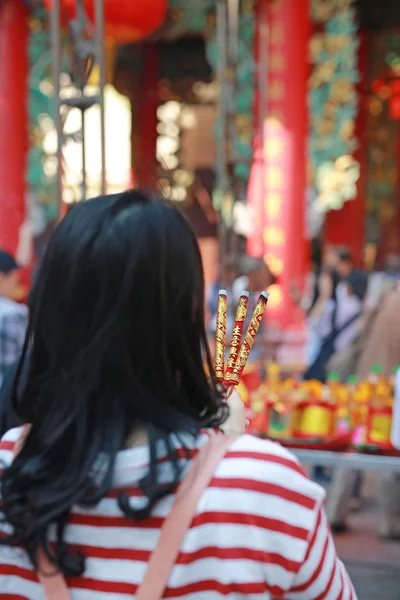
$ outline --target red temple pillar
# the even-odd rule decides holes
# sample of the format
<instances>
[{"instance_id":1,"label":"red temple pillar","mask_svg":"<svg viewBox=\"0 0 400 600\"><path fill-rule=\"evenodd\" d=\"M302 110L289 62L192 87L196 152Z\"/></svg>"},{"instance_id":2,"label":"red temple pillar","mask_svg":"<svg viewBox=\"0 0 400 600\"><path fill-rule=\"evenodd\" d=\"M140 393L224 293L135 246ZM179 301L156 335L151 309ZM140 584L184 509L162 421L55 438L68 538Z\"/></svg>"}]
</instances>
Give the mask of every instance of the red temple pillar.
<instances>
[{"instance_id":1,"label":"red temple pillar","mask_svg":"<svg viewBox=\"0 0 400 600\"><path fill-rule=\"evenodd\" d=\"M310 21L308 0L259 0L267 2L266 18L269 28L267 88L267 106L264 112L263 190L257 187L258 196L253 201L253 206L261 202L263 222L263 242L265 258L271 269L278 277L278 284L272 287L268 312L269 319L277 323L284 331L288 343L302 337L304 314L291 300L290 285L294 283L302 287L304 282L308 244L306 240L306 181L307 161L306 142L308 133L307 106L308 50Z\"/></svg>"},{"instance_id":2,"label":"red temple pillar","mask_svg":"<svg viewBox=\"0 0 400 600\"><path fill-rule=\"evenodd\" d=\"M26 172L28 121L28 14L24 2L20 0L1 0L0 5L0 248L5 249L15 254L18 246L20 228L24 220L26 188Z\"/></svg>"},{"instance_id":3,"label":"red temple pillar","mask_svg":"<svg viewBox=\"0 0 400 600\"><path fill-rule=\"evenodd\" d=\"M354 155L360 166L360 177L357 184L357 197L345 203L342 209L329 211L326 218L324 236L325 242L335 245L346 245L352 252L356 263L360 265L362 257L362 251L365 239L365 174L366 164L365 147L366 113L365 102L367 87L366 75L367 71L367 37L365 31L360 31L359 36L358 67L361 74L360 83L358 84L359 106L355 127L355 135L358 141L358 148Z\"/></svg>"},{"instance_id":4,"label":"red temple pillar","mask_svg":"<svg viewBox=\"0 0 400 600\"><path fill-rule=\"evenodd\" d=\"M135 158L134 171L134 179L137 184L155 189L156 183L157 163L156 152L158 119L157 118L157 110L159 106L158 88L159 80L159 48L157 44L144 44L143 73L138 89L138 99L134 98L133 102L138 101L135 123L136 127L136 131L134 137L134 154Z\"/></svg>"}]
</instances>

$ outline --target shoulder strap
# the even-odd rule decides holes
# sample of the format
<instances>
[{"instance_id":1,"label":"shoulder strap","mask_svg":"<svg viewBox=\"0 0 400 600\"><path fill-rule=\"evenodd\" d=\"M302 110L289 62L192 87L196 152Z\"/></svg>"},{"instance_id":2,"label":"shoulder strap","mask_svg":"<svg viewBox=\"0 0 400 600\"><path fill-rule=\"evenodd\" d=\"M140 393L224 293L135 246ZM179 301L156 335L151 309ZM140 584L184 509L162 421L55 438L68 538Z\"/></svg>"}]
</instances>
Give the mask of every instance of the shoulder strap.
<instances>
[{"instance_id":1,"label":"shoulder strap","mask_svg":"<svg viewBox=\"0 0 400 600\"><path fill-rule=\"evenodd\" d=\"M336 322L337 318L337 313L338 309L336 297L333 301L334 303L331 318L331 330L333 335L336 336L337 334Z\"/></svg>"},{"instance_id":2,"label":"shoulder strap","mask_svg":"<svg viewBox=\"0 0 400 600\"><path fill-rule=\"evenodd\" d=\"M171 571L179 554L183 540L192 520L201 495L210 482L218 464L225 454L235 438L222 434L211 435L209 440L201 448L189 468L188 472L178 488L171 510L164 522L158 543L151 556L146 573L136 595L136 600L161 600ZM56 571L44 552L40 549L38 555L38 578L45 591L47 600L72 600L67 585L63 575ZM14 457L20 451L29 429L25 429L14 450Z\"/></svg>"},{"instance_id":3,"label":"shoulder strap","mask_svg":"<svg viewBox=\"0 0 400 600\"><path fill-rule=\"evenodd\" d=\"M38 578L45 592L46 598L48 600L71 600L71 597L64 575L57 571L54 564L50 562L47 556L41 548L38 551L38 573L37 571Z\"/></svg>"},{"instance_id":4,"label":"shoulder strap","mask_svg":"<svg viewBox=\"0 0 400 600\"><path fill-rule=\"evenodd\" d=\"M150 559L146 574L136 596L136 600L160 600L168 581L169 576L179 554L184 537L192 521L197 505L202 493L210 482L218 464L225 454L235 438L221 434L212 436L208 442L201 448L191 465L187 474L178 489L170 512L163 525L159 541Z\"/></svg>"},{"instance_id":5,"label":"shoulder strap","mask_svg":"<svg viewBox=\"0 0 400 600\"><path fill-rule=\"evenodd\" d=\"M351 325L361 316L361 312L358 312L350 318L340 327L335 331L335 339L341 334Z\"/></svg>"}]
</instances>

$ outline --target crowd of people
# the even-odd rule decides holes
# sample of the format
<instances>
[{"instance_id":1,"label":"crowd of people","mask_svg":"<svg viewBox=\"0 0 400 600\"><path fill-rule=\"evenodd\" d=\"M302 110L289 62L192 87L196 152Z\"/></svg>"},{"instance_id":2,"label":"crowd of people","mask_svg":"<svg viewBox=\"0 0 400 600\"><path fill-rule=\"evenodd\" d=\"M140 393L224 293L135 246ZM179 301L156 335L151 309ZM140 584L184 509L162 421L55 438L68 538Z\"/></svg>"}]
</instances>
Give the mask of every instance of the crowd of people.
<instances>
[{"instance_id":1,"label":"crowd of people","mask_svg":"<svg viewBox=\"0 0 400 600\"><path fill-rule=\"evenodd\" d=\"M395 279L388 280L381 290L380 296L372 302L369 293L369 274L355 267L351 252L345 247L327 245L322 252L319 246L314 253L305 296L294 284L291 288L292 299L304 310L307 327L307 340L305 354L306 367L303 377L307 379L316 379L324 382L330 371L335 371L344 383L350 375L358 375L365 378L373 364L380 363L384 373L392 373L394 367L400 363L400 355L394 351L389 359L386 350L382 355L382 348L375 343L376 335L381 340L382 336L373 332L380 328L385 313L390 310L385 300L388 293L395 304L397 297L397 283ZM255 301L258 292L267 289L277 281L262 257L256 258L244 254L237 259L228 256L224 262L220 280L208 289L206 308L211 344L215 331L215 323L219 288L227 288L229 309L227 331L232 329L235 308L241 292L246 288L250 293L250 303ZM275 339L272 330L272 338L267 316L252 353L252 361L264 361L270 358L269 348L274 345ZM374 320L380 315L377 326Z\"/></svg>"},{"instance_id":2,"label":"crowd of people","mask_svg":"<svg viewBox=\"0 0 400 600\"><path fill-rule=\"evenodd\" d=\"M345 382L351 377L363 382L370 377L375 366L379 365L381 375L389 379L400 364L400 332L397 327L397 315L400 308L400 293L397 279L389 276L382 278L379 292L374 297L369 293L370 283L367 274L355 269L351 253L345 248L336 248L328 246L321 261L316 267L314 273L314 296L309 306L303 303L307 313L308 337L308 367L305 378L314 378L324 381L330 372ZM327 505L327 514L332 530L337 533L346 531L352 506L359 508L362 504L362 490L363 478L360 470L336 469L327 478L325 470L316 468L315 477L330 483ZM398 475L391 473L376 473L375 486L379 510L377 522L378 534L385 539L397 539L399 534L397 500L400 494ZM296 301L302 302L296 290L293 291Z\"/></svg>"},{"instance_id":3,"label":"crowd of people","mask_svg":"<svg viewBox=\"0 0 400 600\"><path fill-rule=\"evenodd\" d=\"M302 376L306 379L316 379L324 382L329 372L334 371L344 383L353 374L364 380L370 373L373 365L380 364L384 377L389 377L400 363L400 340L393 323L400 297L398 279L391 275L380 277L379 292L371 293L373 275L355 267L353 256L348 248L326 245L322 251L320 245L314 250L305 296L294 283L291 287L292 300L304 310L307 329L305 356L306 369ZM229 305L235 308L242 289L250 290L250 297L276 283L276 279L263 259L242 255L237 262L229 258L224 264L222 280L209 289L207 308L210 315L210 331L214 333L218 294L221 285L228 288ZM257 340L259 351L252 356L254 360L268 360L268 314L264 331ZM234 319L234 313L228 313L228 331Z\"/></svg>"},{"instance_id":4,"label":"crowd of people","mask_svg":"<svg viewBox=\"0 0 400 600\"><path fill-rule=\"evenodd\" d=\"M348 248L328 245L321 251L321 246L314 247L312 267L308 280L307 294L303 296L298 288L292 285L292 298L305 312L307 328L306 369L300 376L325 382L331 372L344 383L350 380L366 381L378 364L382 375L388 379L400 364L400 333L397 329L397 315L400 308L400 294L397 278L392 276L380 277L379 291L372 292L374 276L355 267L353 257ZM333 530L337 533L347 530L347 522L351 507L360 507L362 503L362 477L361 472L337 469L332 473L327 469L315 468L314 478L324 484L330 483L327 507L329 521ZM227 260L224 265L223 284L228 287L229 305L235 307L240 294L243 289L255 292L266 289L276 281L262 258L254 258L243 255L238 264L232 260ZM399 497L397 476L389 473L375 475L379 512L378 530L381 537L388 539L398 536L397 524L398 516L393 499ZM263 365L268 360L269 334L267 317L252 354L252 360L257 364ZM209 298L208 307L211 316L211 332L213 337L219 283L212 288ZM232 329L234 314L232 310L228 315L228 330ZM250 294L250 298L254 300L257 294Z\"/></svg>"},{"instance_id":5,"label":"crowd of people","mask_svg":"<svg viewBox=\"0 0 400 600\"><path fill-rule=\"evenodd\" d=\"M354 267L352 255L346 248L338 248L327 246L320 261L319 256L314 256L313 289L311 300L302 300L297 290L293 289L294 299L304 307L307 313L307 334L308 338L307 355L308 367L304 378L325 381L329 363L334 355L340 354L352 344L360 332L362 316L367 293L368 281L367 275Z\"/></svg>"},{"instance_id":6,"label":"crowd of people","mask_svg":"<svg viewBox=\"0 0 400 600\"><path fill-rule=\"evenodd\" d=\"M11 404L11 391L18 364L22 351L28 324L28 308L25 304L15 301L19 284L19 266L11 254L3 250L0 254L0 438L7 430L16 425L18 421Z\"/></svg>"},{"instance_id":7,"label":"crowd of people","mask_svg":"<svg viewBox=\"0 0 400 600\"><path fill-rule=\"evenodd\" d=\"M309 346L308 362L309 366L306 376L315 375L322 381L331 370L339 374L341 381L346 382L349 376L355 375L361 380L367 379L373 366L379 364L385 377L390 377L395 369L400 363L400 343L397 339L393 317L400 298L397 278L389 277L383 279L379 293L373 296L369 292L371 277L364 272L355 268L351 253L345 248L327 247L321 270L316 270L316 291L307 315Z\"/></svg>"}]
</instances>

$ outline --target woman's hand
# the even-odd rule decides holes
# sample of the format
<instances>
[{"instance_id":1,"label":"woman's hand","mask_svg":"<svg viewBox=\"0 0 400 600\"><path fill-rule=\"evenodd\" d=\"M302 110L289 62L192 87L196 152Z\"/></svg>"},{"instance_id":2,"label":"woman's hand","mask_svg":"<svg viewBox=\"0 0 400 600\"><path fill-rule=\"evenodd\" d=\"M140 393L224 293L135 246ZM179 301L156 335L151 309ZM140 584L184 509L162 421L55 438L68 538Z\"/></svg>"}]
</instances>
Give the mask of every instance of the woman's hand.
<instances>
[{"instance_id":1,"label":"woman's hand","mask_svg":"<svg viewBox=\"0 0 400 600\"><path fill-rule=\"evenodd\" d=\"M235 388L227 400L230 411L229 417L221 427L224 432L229 435L235 435L235 436L243 434L246 428L246 424L245 409L239 393Z\"/></svg>"}]
</instances>

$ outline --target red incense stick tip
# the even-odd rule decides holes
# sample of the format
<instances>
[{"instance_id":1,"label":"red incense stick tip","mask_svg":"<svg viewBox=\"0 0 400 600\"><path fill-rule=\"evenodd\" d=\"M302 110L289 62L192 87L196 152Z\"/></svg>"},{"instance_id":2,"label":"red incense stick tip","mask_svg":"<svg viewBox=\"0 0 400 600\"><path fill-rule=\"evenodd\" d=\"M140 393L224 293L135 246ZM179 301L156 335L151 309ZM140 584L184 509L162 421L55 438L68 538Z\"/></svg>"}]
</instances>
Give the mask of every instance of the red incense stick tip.
<instances>
[{"instance_id":1,"label":"red incense stick tip","mask_svg":"<svg viewBox=\"0 0 400 600\"><path fill-rule=\"evenodd\" d=\"M234 376L234 371L239 353L242 336L242 334L247 313L249 292L244 291L240 296L236 312L234 328L233 329L230 348L224 382L226 386L232 384L237 385L239 382L238 378Z\"/></svg>"}]
</instances>

